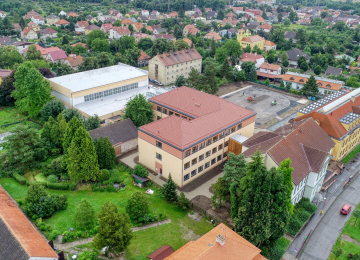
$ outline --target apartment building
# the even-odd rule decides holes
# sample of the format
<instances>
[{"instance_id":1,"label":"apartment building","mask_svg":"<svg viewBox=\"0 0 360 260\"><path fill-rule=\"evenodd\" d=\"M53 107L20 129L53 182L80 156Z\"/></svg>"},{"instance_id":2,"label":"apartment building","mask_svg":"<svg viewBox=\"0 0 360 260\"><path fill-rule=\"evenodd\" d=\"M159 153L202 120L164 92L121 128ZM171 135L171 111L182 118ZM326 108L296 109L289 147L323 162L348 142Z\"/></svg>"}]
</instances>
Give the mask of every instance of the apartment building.
<instances>
[{"instance_id":1,"label":"apartment building","mask_svg":"<svg viewBox=\"0 0 360 260\"><path fill-rule=\"evenodd\" d=\"M224 162L227 158L229 138L236 134L249 138L253 135L254 130L256 113L250 110L218 97L187 87L181 87L165 93L148 99L153 106L155 117L155 121L146 125L139 127L138 132L139 162L155 172L167 178L171 175L176 184L180 187L182 187L217 166Z\"/></svg>"},{"instance_id":2,"label":"apartment building","mask_svg":"<svg viewBox=\"0 0 360 260\"><path fill-rule=\"evenodd\" d=\"M193 68L201 72L202 62L202 57L194 47L189 49L183 49L178 51L160 54L159 54L152 58L149 62L149 75L150 79L154 79L160 81L165 85L170 84L175 82L177 77L183 75L186 79L192 68Z\"/></svg>"}]
</instances>

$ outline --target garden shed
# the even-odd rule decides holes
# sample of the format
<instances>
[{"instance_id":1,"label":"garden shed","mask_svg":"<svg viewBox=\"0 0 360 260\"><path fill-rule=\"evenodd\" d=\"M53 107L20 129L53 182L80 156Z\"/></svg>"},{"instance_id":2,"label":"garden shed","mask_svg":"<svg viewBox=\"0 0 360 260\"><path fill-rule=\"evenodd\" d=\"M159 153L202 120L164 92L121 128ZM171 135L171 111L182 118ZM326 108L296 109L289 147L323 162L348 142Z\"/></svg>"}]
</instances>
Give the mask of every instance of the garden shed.
<instances>
[{"instance_id":1,"label":"garden shed","mask_svg":"<svg viewBox=\"0 0 360 260\"><path fill-rule=\"evenodd\" d=\"M133 181L134 185L136 185L142 188L142 187L146 187L147 183L150 179L145 177L140 176L136 174L133 174L132 177L133 177Z\"/></svg>"}]
</instances>

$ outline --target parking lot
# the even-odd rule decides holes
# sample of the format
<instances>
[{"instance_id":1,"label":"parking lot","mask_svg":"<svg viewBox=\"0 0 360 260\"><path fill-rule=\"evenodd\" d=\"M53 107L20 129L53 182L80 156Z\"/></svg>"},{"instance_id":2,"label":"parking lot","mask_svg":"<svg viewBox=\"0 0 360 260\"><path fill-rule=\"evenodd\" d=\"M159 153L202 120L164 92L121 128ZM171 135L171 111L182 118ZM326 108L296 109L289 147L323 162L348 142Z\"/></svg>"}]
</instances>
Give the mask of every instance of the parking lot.
<instances>
[{"instance_id":1,"label":"parking lot","mask_svg":"<svg viewBox=\"0 0 360 260\"><path fill-rule=\"evenodd\" d=\"M255 125L259 126L275 118L280 120L283 119L278 116L284 113L290 109L302 104L304 100L289 95L280 93L267 89L259 87L253 86L248 86L235 93L231 94L224 95L223 98L232 102L239 105L254 111L257 113ZM247 101L247 96L252 96L254 100L253 102ZM276 99L277 105L272 106L271 102Z\"/></svg>"}]
</instances>

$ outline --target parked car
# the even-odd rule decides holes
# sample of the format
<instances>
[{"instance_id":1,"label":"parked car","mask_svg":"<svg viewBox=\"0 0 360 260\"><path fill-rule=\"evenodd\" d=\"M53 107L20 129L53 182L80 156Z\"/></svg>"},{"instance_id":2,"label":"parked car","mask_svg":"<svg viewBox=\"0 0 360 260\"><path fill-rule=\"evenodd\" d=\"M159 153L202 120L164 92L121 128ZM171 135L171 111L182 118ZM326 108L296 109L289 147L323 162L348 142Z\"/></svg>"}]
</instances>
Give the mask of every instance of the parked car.
<instances>
[{"instance_id":1,"label":"parked car","mask_svg":"<svg viewBox=\"0 0 360 260\"><path fill-rule=\"evenodd\" d=\"M344 204L344 205L340 211L340 213L346 215L350 212L352 207L350 207L352 206L348 204Z\"/></svg>"}]
</instances>

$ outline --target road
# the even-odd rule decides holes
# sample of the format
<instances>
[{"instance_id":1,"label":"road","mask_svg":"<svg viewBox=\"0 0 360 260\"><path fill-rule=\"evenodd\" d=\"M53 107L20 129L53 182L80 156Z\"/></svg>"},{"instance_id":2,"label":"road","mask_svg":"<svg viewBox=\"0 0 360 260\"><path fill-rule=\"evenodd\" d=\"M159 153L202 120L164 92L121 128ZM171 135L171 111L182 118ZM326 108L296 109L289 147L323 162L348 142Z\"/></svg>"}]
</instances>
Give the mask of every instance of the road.
<instances>
[{"instance_id":1,"label":"road","mask_svg":"<svg viewBox=\"0 0 360 260\"><path fill-rule=\"evenodd\" d=\"M353 205L353 207L360 203L360 177L354 180L351 185L344 190L342 188L345 182L348 181L349 176L353 175L360 169L360 155L358 154L354 159L345 166L346 167L343 173L338 176L337 182L332 185L327 192L322 192L320 195L320 199L318 205L318 209L309 223L294 240L289 247L284 257L287 260L295 259L295 258L303 243L305 238L312 229L312 233L299 259L302 260L325 260L329 257L331 250L350 215L346 216L340 214L339 212L343 204L347 203ZM319 214L324 205L323 197L326 197L326 202L323 215Z\"/></svg>"}]
</instances>

